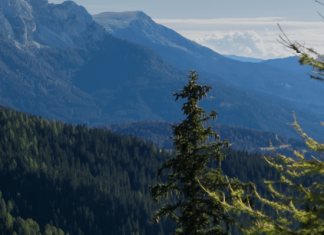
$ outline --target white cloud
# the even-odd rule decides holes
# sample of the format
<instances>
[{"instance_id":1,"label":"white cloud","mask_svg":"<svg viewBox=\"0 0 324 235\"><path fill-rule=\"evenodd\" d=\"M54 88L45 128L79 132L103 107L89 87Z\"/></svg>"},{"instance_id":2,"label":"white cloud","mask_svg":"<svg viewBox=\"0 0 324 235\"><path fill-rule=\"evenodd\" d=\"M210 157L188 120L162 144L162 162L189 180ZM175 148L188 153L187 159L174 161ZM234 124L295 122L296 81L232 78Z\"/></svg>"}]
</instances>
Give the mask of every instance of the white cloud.
<instances>
[{"instance_id":1,"label":"white cloud","mask_svg":"<svg viewBox=\"0 0 324 235\"><path fill-rule=\"evenodd\" d=\"M306 22L288 21L281 17L262 17L260 18L230 18L208 19L153 19L158 23L162 24L176 31L186 38L193 40L218 52L224 54L232 54L240 56L260 58L265 59L285 57L293 55L293 51L287 49L277 41L282 34L277 25L278 22L286 34L292 42L296 41L302 44L305 42L305 46L312 47L320 53L324 54L324 45L323 41L324 37L324 24L322 21L316 22Z\"/></svg>"},{"instance_id":2,"label":"white cloud","mask_svg":"<svg viewBox=\"0 0 324 235\"><path fill-rule=\"evenodd\" d=\"M221 36L217 33L213 34L208 34L193 40L202 45L206 46L221 54L233 55L249 57L266 59L283 57L292 56L292 52L284 48L285 47L278 43L265 43L260 35L253 31L238 32L231 32L225 35Z\"/></svg>"},{"instance_id":3,"label":"white cloud","mask_svg":"<svg viewBox=\"0 0 324 235\"><path fill-rule=\"evenodd\" d=\"M206 19L152 19L158 23L177 30L182 29L182 30L189 29L203 30L214 29L238 29L242 27L252 29L260 29L267 30L278 29L277 24L283 25L290 28L315 29L323 29L323 21L315 22L289 21L282 17L261 17L259 18L228 18Z\"/></svg>"},{"instance_id":4,"label":"white cloud","mask_svg":"<svg viewBox=\"0 0 324 235\"><path fill-rule=\"evenodd\" d=\"M183 24L187 25L190 24L191 26L196 25L206 25L204 26L211 25L219 24L234 25L241 24L254 25L258 25L262 24L263 26L268 24L272 24L273 21L279 21L285 19L284 17L261 17L257 18L226 18L206 19L154 19L156 22L164 25L166 24L171 25L171 24L175 25L179 25Z\"/></svg>"}]
</instances>

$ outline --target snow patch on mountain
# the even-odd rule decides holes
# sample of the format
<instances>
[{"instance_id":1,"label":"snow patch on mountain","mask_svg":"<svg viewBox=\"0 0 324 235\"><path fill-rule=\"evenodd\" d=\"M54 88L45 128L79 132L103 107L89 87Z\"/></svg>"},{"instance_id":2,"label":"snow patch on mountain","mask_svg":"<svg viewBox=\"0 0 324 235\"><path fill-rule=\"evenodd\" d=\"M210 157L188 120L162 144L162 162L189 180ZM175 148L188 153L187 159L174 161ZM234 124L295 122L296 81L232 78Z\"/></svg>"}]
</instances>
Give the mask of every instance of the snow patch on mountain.
<instances>
[{"instance_id":1,"label":"snow patch on mountain","mask_svg":"<svg viewBox=\"0 0 324 235\"><path fill-rule=\"evenodd\" d=\"M13 40L20 49L27 48L31 46L39 48L43 46L48 46L60 48L63 47L83 47L90 41L102 40L106 30L101 26L93 21L92 16L88 13L84 7L78 5L72 1L66 1L61 4L51 4L46 0L0 0L0 32L7 36L8 40Z\"/></svg>"},{"instance_id":2,"label":"snow patch on mountain","mask_svg":"<svg viewBox=\"0 0 324 235\"><path fill-rule=\"evenodd\" d=\"M157 24L147 15L141 11L129 11L127 12L104 12L99 14L93 15L93 19L98 23L104 27L108 32L118 37L132 41L140 44L151 43L170 46L187 52L191 53L190 48L186 46L193 43L191 41L188 45L188 40L183 38L174 31L161 25ZM197 43L196 46L200 46Z\"/></svg>"}]
</instances>

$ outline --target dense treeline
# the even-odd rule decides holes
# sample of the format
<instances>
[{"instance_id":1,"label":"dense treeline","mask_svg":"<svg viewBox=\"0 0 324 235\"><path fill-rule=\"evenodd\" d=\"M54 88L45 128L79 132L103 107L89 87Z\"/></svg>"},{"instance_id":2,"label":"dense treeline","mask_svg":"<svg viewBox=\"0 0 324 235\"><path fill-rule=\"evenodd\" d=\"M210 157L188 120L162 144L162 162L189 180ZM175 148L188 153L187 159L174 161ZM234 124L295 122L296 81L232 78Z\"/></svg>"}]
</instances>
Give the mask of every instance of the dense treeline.
<instances>
[{"instance_id":1,"label":"dense treeline","mask_svg":"<svg viewBox=\"0 0 324 235\"><path fill-rule=\"evenodd\" d=\"M169 234L175 229L175 225L168 220L163 220L157 225L151 223L154 212L163 203L155 204L152 200L148 187L158 181L156 174L158 169L166 159L170 158L173 153L159 148L154 144L132 136L126 136L99 129L90 129L83 125L74 126L70 124L55 121L51 121L0 107L0 188L4 202L11 203L10 210L12 217L24 220L33 219L42 230L46 225L58 228L71 235L96 234L153 234L164 235ZM258 185L258 189L263 196L268 197L262 180L268 177L279 178L278 173L267 164L259 154L250 154L246 151L236 151L228 148L225 152L227 158L222 164L223 172L230 177L237 177L243 182L253 181ZM217 167L212 161L210 167ZM235 228L231 234L238 234ZM242 223L247 222L245 217Z\"/></svg>"},{"instance_id":2,"label":"dense treeline","mask_svg":"<svg viewBox=\"0 0 324 235\"><path fill-rule=\"evenodd\" d=\"M16 218L12 216L10 212L14 209L14 201L10 200L6 203L2 197L1 190L0 192L0 234L3 235L42 235L40 228L37 222L29 218L25 220L20 217ZM44 229L44 233L42 234L49 235L64 235L64 232L60 229L58 229L51 225L47 224Z\"/></svg>"},{"instance_id":3,"label":"dense treeline","mask_svg":"<svg viewBox=\"0 0 324 235\"><path fill-rule=\"evenodd\" d=\"M33 218L42 228L48 223L62 229L70 234L157 234L162 230L160 225L150 225L150 218L152 213L156 208L151 199L148 189L148 185L153 184L155 180L156 170L169 155L165 150L159 151L154 144L136 138L114 134L98 129L89 129L85 126L74 126L55 121L51 121L9 110L2 110L0 116L0 154L1 158L0 169L0 189L5 200L13 200L15 204L12 214L26 219ZM167 229L167 224L161 224Z\"/></svg>"}]
</instances>

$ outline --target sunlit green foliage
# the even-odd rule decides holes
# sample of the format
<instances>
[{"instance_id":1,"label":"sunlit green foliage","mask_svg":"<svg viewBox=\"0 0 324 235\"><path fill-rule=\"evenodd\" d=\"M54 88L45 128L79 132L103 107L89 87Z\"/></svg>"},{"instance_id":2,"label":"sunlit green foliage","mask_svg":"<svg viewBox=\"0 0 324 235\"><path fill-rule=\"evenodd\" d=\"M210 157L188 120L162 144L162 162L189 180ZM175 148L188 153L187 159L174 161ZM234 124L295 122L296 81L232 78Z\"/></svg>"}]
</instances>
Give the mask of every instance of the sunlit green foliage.
<instances>
[{"instance_id":1,"label":"sunlit green foliage","mask_svg":"<svg viewBox=\"0 0 324 235\"><path fill-rule=\"evenodd\" d=\"M37 222L29 218L25 220L20 217L15 218L11 215L11 211L12 211L14 206L14 202L10 201L6 204L3 198L2 199L2 194L0 190L0 235L42 235L39 226ZM63 235L65 234L62 230L48 224L44 227L44 231L43 235ZM68 233L65 235L69 235Z\"/></svg>"},{"instance_id":2,"label":"sunlit green foliage","mask_svg":"<svg viewBox=\"0 0 324 235\"><path fill-rule=\"evenodd\" d=\"M245 203L241 199L245 191L231 189L231 194L238 199L233 201L233 205L228 203L219 195L206 189L208 193L224 206L228 212L241 213L246 213L257 219L252 222L252 226L248 228L241 227L242 231L247 234L259 234L263 233L268 234L321 234L324 230L324 222L323 218L324 212L324 184L315 182L310 185L305 185L293 182L293 178L302 178L305 176L313 176L317 174L324 176L324 162L314 157L310 160L305 159L301 152L295 151L294 153L297 159L290 158L283 155L276 156L283 164L278 164L271 158L265 158L268 163L280 173L280 181L265 181L270 192L276 200L274 201L263 198L255 191L255 196L264 204L266 204L277 210L277 219L272 218L261 210L257 210L250 205ZM324 149L324 144L321 144L309 137L303 132L295 119L294 126L300 135L304 138L307 145L311 150L321 153ZM282 194L275 189L274 185L278 183L283 184L300 193L298 197L294 197ZM300 222L302 226L295 230L291 229L292 219Z\"/></svg>"}]
</instances>

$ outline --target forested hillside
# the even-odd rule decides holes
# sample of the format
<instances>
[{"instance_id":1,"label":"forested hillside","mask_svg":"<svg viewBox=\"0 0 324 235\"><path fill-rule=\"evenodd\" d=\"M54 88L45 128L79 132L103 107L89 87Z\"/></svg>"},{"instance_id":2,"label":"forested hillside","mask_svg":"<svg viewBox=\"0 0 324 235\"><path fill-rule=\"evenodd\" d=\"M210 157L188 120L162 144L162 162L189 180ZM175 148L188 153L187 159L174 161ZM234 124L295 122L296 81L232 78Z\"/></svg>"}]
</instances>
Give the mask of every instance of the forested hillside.
<instances>
[{"instance_id":1,"label":"forested hillside","mask_svg":"<svg viewBox=\"0 0 324 235\"><path fill-rule=\"evenodd\" d=\"M85 126L74 126L54 121L43 119L2 108L0 120L1 145L0 149L1 161L0 167L1 171L1 189L4 200L12 200L15 206L12 212L13 216L20 216L25 219L32 218L43 228L47 223L61 228L70 234L129 234L133 232L141 234L157 234L161 230L160 226L149 224L151 213L157 208L150 198L148 186L156 181L155 177L156 171L160 165L169 155L166 151L160 151L152 144L139 139L115 134L97 129L89 129ZM161 224L167 229L167 224Z\"/></svg>"},{"instance_id":2,"label":"forested hillside","mask_svg":"<svg viewBox=\"0 0 324 235\"><path fill-rule=\"evenodd\" d=\"M2 198L2 194L0 190L0 234L3 235L43 235L41 234L49 235L47 234L56 235L64 235L64 232L62 230L48 224L41 230L37 222L29 218L25 220L20 217L16 218L11 215L11 212L15 206L15 202L11 200L7 202Z\"/></svg>"},{"instance_id":3,"label":"forested hillside","mask_svg":"<svg viewBox=\"0 0 324 235\"><path fill-rule=\"evenodd\" d=\"M3 200L0 204L0 211L5 211L4 203L13 217L32 222L29 218L38 223L41 232L44 232L45 226L54 226L71 235L114 234L151 234L166 235L174 231L175 226L168 220L163 220L157 225L151 223L153 214L163 203L155 204L152 200L148 187L158 181L156 175L158 169L165 160L171 157L171 153L159 148L154 144L135 137L122 135L99 129L90 129L82 125L75 126L61 122L52 121L0 107L0 188ZM243 182L255 181L261 195L267 196L263 183L263 179L269 177L275 179L279 177L278 173L273 169L257 154L249 154L245 151L236 151L232 149L224 150L227 158L222 164L223 171L230 177L237 177ZM218 164L211 163L210 167L218 167ZM237 234L235 229L232 234Z\"/></svg>"}]
</instances>

